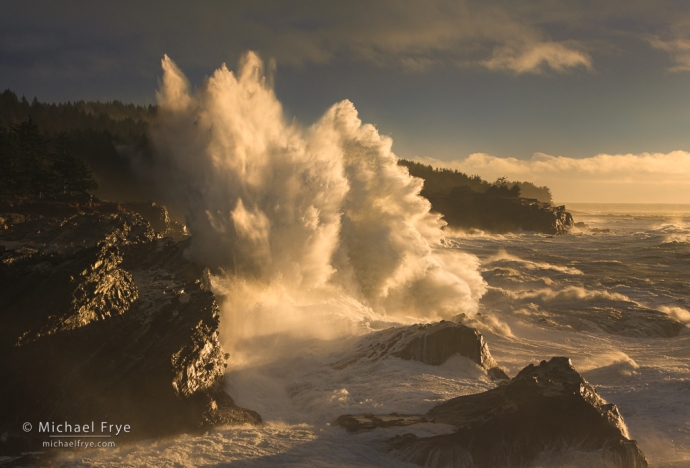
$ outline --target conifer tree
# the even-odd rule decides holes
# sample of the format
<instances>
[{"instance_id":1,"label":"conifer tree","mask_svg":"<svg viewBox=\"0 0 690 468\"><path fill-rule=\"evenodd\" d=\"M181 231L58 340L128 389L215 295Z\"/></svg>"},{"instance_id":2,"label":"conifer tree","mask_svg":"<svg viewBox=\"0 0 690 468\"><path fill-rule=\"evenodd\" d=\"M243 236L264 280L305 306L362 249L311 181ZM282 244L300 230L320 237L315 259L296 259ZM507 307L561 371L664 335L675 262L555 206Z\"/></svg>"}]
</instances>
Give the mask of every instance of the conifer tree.
<instances>
[{"instance_id":1,"label":"conifer tree","mask_svg":"<svg viewBox=\"0 0 690 468\"><path fill-rule=\"evenodd\" d=\"M56 155L54 165L54 169L60 183L60 191L65 195L70 196L87 194L87 191L96 189L98 185L91 170L83 160L68 152L66 145L66 137L63 135L56 140Z\"/></svg>"}]
</instances>

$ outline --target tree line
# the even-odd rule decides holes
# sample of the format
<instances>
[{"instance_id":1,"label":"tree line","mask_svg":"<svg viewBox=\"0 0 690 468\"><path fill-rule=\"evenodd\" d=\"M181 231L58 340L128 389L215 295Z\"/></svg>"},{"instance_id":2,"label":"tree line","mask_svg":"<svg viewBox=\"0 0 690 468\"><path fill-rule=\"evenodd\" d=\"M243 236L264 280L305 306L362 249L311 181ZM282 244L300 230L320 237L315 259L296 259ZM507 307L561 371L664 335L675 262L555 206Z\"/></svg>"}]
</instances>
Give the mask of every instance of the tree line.
<instances>
[{"instance_id":1,"label":"tree line","mask_svg":"<svg viewBox=\"0 0 690 468\"><path fill-rule=\"evenodd\" d=\"M153 171L153 152L148 141L148 130L157 113L157 105L139 106L120 102L80 101L55 104L40 102L35 96L31 102L8 89L0 94L0 194L42 197L84 193L91 190L99 197L114 200L150 200L156 197L150 184L141 179L141 174ZM491 184L477 175L470 176L456 170L440 168L400 159L399 164L408 168L410 174L425 180L422 196L460 196L478 193L493 197L523 197L551 203L552 197L548 187L539 187L529 182L511 181L501 178Z\"/></svg>"},{"instance_id":2,"label":"tree line","mask_svg":"<svg viewBox=\"0 0 690 468\"><path fill-rule=\"evenodd\" d=\"M455 196L470 195L476 193L484 194L491 197L514 198L521 197L525 198L536 199L541 202L552 203L552 195L550 189L545 186L537 186L531 182L509 181L504 176L491 183L476 175L469 176L459 171L445 168L437 168L408 160L400 159L397 163L407 168L412 176L424 179L424 187L421 194L426 197L433 196Z\"/></svg>"},{"instance_id":3,"label":"tree line","mask_svg":"<svg viewBox=\"0 0 690 468\"><path fill-rule=\"evenodd\" d=\"M26 121L8 126L0 125L0 193L4 197L21 197L44 198L87 196L88 191L96 189L98 185L89 166L81 159L68 151L64 135L51 139L46 137L30 116Z\"/></svg>"},{"instance_id":4,"label":"tree line","mask_svg":"<svg viewBox=\"0 0 690 468\"><path fill-rule=\"evenodd\" d=\"M1 196L46 197L84 194L89 191L102 198L116 200L151 199L150 190L135 177L133 169L134 163L146 166L152 155L147 135L149 126L158 112L156 106L139 106L120 102L80 101L55 104L41 102L35 97L30 101L23 96L19 97L10 90L6 90L0 94L0 192Z\"/></svg>"},{"instance_id":5,"label":"tree line","mask_svg":"<svg viewBox=\"0 0 690 468\"><path fill-rule=\"evenodd\" d=\"M125 104L117 100L108 102L92 101L78 101L55 104L40 102L35 96L31 102L23 96L19 98L15 93L8 89L0 94L0 121L6 124L14 124L28 120L29 115L35 121L43 132L53 135L67 132L80 131L106 132L119 139L134 140L146 135L149 123L156 117L157 107L152 105L146 106L139 106L132 104Z\"/></svg>"}]
</instances>

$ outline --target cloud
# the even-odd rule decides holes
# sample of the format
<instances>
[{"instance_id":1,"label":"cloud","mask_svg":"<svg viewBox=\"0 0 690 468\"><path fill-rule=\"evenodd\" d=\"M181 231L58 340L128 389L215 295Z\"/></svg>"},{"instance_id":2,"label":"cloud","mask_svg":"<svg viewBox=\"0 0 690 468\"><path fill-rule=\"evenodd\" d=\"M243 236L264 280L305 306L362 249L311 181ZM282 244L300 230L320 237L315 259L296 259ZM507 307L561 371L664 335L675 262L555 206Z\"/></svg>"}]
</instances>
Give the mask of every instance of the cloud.
<instances>
[{"instance_id":1,"label":"cloud","mask_svg":"<svg viewBox=\"0 0 690 468\"><path fill-rule=\"evenodd\" d=\"M490 70L503 70L513 72L517 74L526 73L542 73L546 65L556 72L563 72L570 68L582 66L590 70L593 68L591 56L589 54L572 49L561 43L549 42L522 44L518 46L504 46L496 49L491 59L481 62Z\"/></svg>"},{"instance_id":2,"label":"cloud","mask_svg":"<svg viewBox=\"0 0 690 468\"><path fill-rule=\"evenodd\" d=\"M352 60L369 62L380 66L401 65L407 69L422 70L438 65L450 65L464 67L483 67L493 71L508 71L512 73L541 73L549 69L559 72L584 65L587 69L592 69L592 60L577 40L556 42L551 39L542 25L536 25L531 11L526 13L511 9L510 5L500 6L468 1L454 2L439 0L432 2L401 1L351 4L346 13L334 9L322 11L318 20L311 21L312 30L296 34L293 27L296 21L287 21L274 30L278 35L291 31L281 43L284 54L279 59L300 63L304 60L328 61L338 57L346 57ZM276 28L275 22L257 18L257 25L268 24ZM297 40L301 47L289 47L290 42Z\"/></svg>"},{"instance_id":3,"label":"cloud","mask_svg":"<svg viewBox=\"0 0 690 468\"><path fill-rule=\"evenodd\" d=\"M560 0L544 0L531 2L460 0L392 0L337 2L253 0L199 5L181 1L119 2L117 8L96 2L86 4L77 1L53 2L36 0L31 6L17 2L8 6L0 22L0 57L29 53L35 65L55 60L64 52L79 52L96 48L121 65L146 67L164 52L173 53L184 65L206 69L211 63L236 58L249 48L267 57L275 57L279 64L298 67L339 62L364 62L384 67L398 66L408 70L430 70L440 66L470 67L514 74L562 73L571 70L593 70L596 64L592 53L601 55L639 46L641 40L672 55L678 62L675 71L690 68L684 7L656 6L611 0L594 8ZM644 25L646 36L630 25Z\"/></svg>"},{"instance_id":4,"label":"cloud","mask_svg":"<svg viewBox=\"0 0 690 468\"><path fill-rule=\"evenodd\" d=\"M690 71L690 8L684 7L673 12L661 26L656 28L652 34L647 34L642 38L654 48L667 53L670 58L675 62L674 66L669 67L669 71L675 72L684 71Z\"/></svg>"},{"instance_id":5,"label":"cloud","mask_svg":"<svg viewBox=\"0 0 690 468\"><path fill-rule=\"evenodd\" d=\"M55 53L57 47L82 51L94 42L105 50L126 43L126 51L110 50L123 62L131 64L134 56L148 55L156 57L166 51L182 58L187 65L207 67L209 61L224 60L251 49L276 58L279 64L294 66L330 63L340 60L371 63L380 66L400 66L409 70L427 70L435 66L479 67L494 71L516 73L541 73L547 70L560 72L579 67L592 68L592 58L582 50L586 46L573 36L555 42L547 32L548 28L566 30L561 25L570 21L569 16L562 14L552 20L544 16L540 7L517 7L510 3L487 3L470 0L438 0L423 2L408 0L382 0L375 2L277 2L268 0L219 3L212 7L177 1L165 2L125 3L119 8L107 11L105 6L91 5L85 8L77 2L68 2L59 6L46 1L40 9L14 5L0 23L4 38L0 36L0 53L15 53L19 49L31 48L36 64Z\"/></svg>"},{"instance_id":6,"label":"cloud","mask_svg":"<svg viewBox=\"0 0 690 468\"><path fill-rule=\"evenodd\" d=\"M687 70L690 62L686 48L688 34L683 34L683 18L690 16L685 6L667 1L656 3L613 0L592 5L558 0L509 1L453 0L389 0L340 2L256 0L193 3L180 0L100 2L34 0L30 2L5 2L0 20L0 81L20 92L58 94L53 99L105 98L104 94L121 99L142 99L157 77L157 59L165 53L174 55L196 84L214 63L233 62L247 50L253 50L268 58L274 58L280 69L292 68L298 70L327 65L334 71L368 64L395 71L441 74L457 68L513 75L577 73L597 70L602 56L635 54L653 44L655 54L670 54L678 61L673 70Z\"/></svg>"},{"instance_id":7,"label":"cloud","mask_svg":"<svg viewBox=\"0 0 690 468\"><path fill-rule=\"evenodd\" d=\"M655 48L667 52L676 63L676 65L670 68L670 71L690 71L690 39L682 38L676 38L664 41L657 36L648 38L649 43Z\"/></svg>"},{"instance_id":8,"label":"cloud","mask_svg":"<svg viewBox=\"0 0 690 468\"><path fill-rule=\"evenodd\" d=\"M546 185L550 187L556 201L581 202L690 203L690 152L674 151L669 153L620 154L615 155L603 154L580 159L536 153L528 160L520 160L512 157L504 158L482 153L475 153L465 159L447 162L431 158L415 158L420 162L438 167L447 167L472 175L476 174L490 180L505 176L512 180L527 180L539 185Z\"/></svg>"}]
</instances>

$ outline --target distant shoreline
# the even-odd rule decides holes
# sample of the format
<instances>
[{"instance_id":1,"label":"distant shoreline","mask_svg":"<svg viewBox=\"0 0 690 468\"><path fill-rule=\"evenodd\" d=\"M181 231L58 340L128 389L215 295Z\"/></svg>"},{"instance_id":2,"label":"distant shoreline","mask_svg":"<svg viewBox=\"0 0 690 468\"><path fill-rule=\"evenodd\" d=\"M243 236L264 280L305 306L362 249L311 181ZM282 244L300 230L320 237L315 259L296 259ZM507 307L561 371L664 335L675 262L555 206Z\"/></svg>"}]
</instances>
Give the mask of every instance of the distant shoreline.
<instances>
[{"instance_id":1,"label":"distant shoreline","mask_svg":"<svg viewBox=\"0 0 690 468\"><path fill-rule=\"evenodd\" d=\"M589 214L612 213L620 214L629 213L640 213L660 215L669 214L685 214L690 215L690 204L649 203L576 203L560 202L553 205L565 205L567 210L573 214L584 215Z\"/></svg>"}]
</instances>

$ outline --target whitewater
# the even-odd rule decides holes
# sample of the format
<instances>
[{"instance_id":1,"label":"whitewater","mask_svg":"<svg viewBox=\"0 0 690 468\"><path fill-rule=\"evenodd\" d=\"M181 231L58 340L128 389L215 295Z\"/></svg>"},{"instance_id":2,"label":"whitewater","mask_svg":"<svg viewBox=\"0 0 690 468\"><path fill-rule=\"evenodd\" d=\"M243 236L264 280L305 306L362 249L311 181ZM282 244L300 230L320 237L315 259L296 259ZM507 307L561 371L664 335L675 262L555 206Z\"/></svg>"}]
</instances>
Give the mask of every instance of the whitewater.
<instances>
[{"instance_id":1,"label":"whitewater","mask_svg":"<svg viewBox=\"0 0 690 468\"><path fill-rule=\"evenodd\" d=\"M144 441L102 450L62 452L55 462L68 466L406 466L383 451L383 441L400 433L435 434L451 430L439 424L385 429L352 435L332 423L345 413L422 413L451 398L488 390L496 385L478 366L459 355L438 366L392 358L374 362L363 360L341 370L332 365L348 357L371 332L397 325L455 319L481 330L497 363L512 377L527 364L565 355L607 401L615 403L652 466L682 466L690 460L690 207L644 211L644 207L567 206L581 225L567 235L460 233L445 230L443 221L418 194L423 184L397 165L391 140L360 121L355 108L348 100L335 105L311 128L287 122L257 56L248 54L236 75L223 66L198 90L191 90L182 73L167 56L163 61L164 75L158 97L162 114L152 136L161 157L160 174L169 196L185 207L193 241L189 256L211 268L213 288L221 307L221 340L230 357L225 388L238 405L258 411L266 423L261 427L220 427L205 433ZM572 466L599 466L584 453Z\"/></svg>"}]
</instances>

